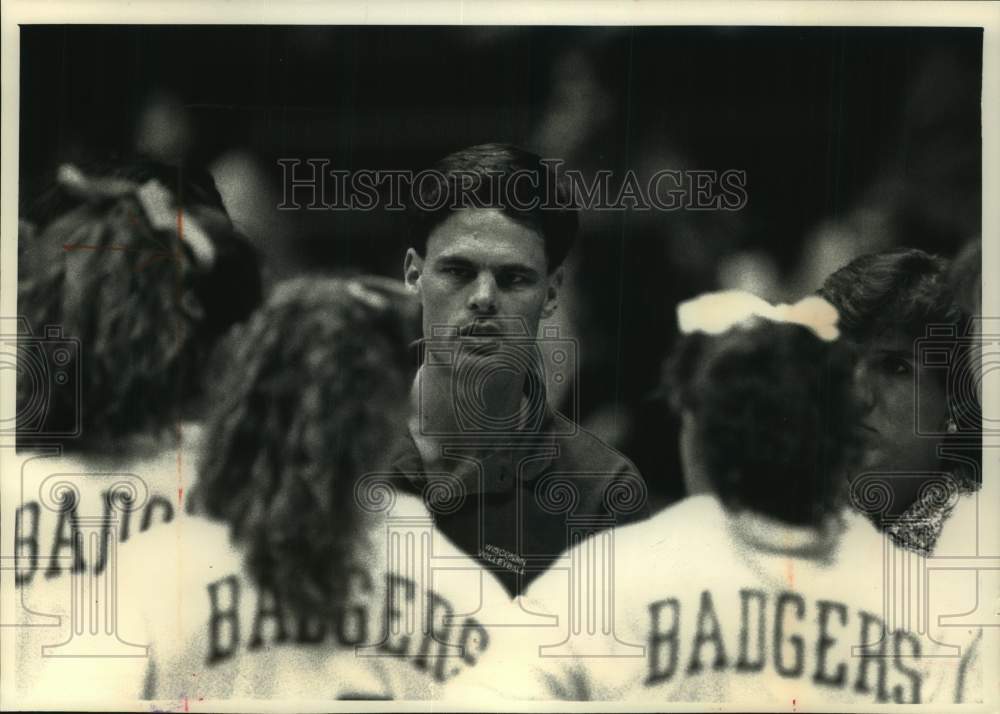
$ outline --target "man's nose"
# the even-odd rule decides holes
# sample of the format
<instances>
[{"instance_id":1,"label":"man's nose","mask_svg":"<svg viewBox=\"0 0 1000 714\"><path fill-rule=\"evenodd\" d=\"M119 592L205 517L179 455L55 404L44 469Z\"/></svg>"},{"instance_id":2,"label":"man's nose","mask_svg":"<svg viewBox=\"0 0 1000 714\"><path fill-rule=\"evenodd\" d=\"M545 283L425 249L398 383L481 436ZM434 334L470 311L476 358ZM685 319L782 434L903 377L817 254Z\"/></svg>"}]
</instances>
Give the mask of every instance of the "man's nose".
<instances>
[{"instance_id":1,"label":"man's nose","mask_svg":"<svg viewBox=\"0 0 1000 714\"><path fill-rule=\"evenodd\" d=\"M494 314L497 310L497 286L496 281L493 275L487 271L483 271L477 278L473 285L472 291L470 294L468 306L472 312L484 314Z\"/></svg>"}]
</instances>

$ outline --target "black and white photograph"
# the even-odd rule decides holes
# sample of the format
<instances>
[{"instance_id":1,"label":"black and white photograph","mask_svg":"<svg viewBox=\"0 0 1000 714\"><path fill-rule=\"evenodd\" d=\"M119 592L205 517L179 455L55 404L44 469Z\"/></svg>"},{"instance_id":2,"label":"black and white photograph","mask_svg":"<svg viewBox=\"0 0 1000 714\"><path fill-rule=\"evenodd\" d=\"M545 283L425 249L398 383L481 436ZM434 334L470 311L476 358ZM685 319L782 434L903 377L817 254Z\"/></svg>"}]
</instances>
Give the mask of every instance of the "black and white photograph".
<instances>
[{"instance_id":1,"label":"black and white photograph","mask_svg":"<svg viewBox=\"0 0 1000 714\"><path fill-rule=\"evenodd\" d=\"M38 3L4 0L0 321L0 711L675 711L997 711L1000 706L1000 389L1000 296L990 276L1000 267L1000 3L440 3Z\"/></svg>"}]
</instances>

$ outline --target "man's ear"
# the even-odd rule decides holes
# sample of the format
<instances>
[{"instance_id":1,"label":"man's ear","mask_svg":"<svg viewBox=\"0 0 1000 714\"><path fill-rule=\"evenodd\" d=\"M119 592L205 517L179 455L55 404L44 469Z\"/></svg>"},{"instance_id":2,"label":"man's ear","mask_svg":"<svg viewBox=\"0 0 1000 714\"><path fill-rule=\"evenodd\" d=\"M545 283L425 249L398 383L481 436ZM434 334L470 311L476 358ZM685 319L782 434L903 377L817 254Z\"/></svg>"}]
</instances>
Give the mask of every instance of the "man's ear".
<instances>
[{"instance_id":1,"label":"man's ear","mask_svg":"<svg viewBox=\"0 0 1000 714\"><path fill-rule=\"evenodd\" d=\"M404 261L404 281L408 290L415 294L419 294L420 288L420 280L423 270L424 259L411 247L407 251Z\"/></svg>"},{"instance_id":2,"label":"man's ear","mask_svg":"<svg viewBox=\"0 0 1000 714\"><path fill-rule=\"evenodd\" d=\"M547 277L546 300L542 312L543 319L547 319L553 315L558 307L559 297L559 293L562 286L564 274L563 267L561 265Z\"/></svg>"}]
</instances>

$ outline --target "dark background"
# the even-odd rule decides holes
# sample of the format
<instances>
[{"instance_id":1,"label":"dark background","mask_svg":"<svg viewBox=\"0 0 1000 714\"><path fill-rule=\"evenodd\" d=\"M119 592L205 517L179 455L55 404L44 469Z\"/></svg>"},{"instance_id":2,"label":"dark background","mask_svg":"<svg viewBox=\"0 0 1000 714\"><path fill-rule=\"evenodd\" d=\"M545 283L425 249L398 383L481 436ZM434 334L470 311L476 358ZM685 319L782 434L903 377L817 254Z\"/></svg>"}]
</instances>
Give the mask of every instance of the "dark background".
<instances>
[{"instance_id":1,"label":"dark background","mask_svg":"<svg viewBox=\"0 0 1000 714\"><path fill-rule=\"evenodd\" d=\"M143 150L212 171L236 223L255 242L267 262L267 284L305 270L358 268L399 278L406 242L401 215L387 211L276 211L281 195L279 158L327 158L336 169L422 169L456 148L488 141L514 142L590 174L599 169L646 174L669 168L745 169L749 204L739 212L585 212L567 294L566 327L581 339L581 420L636 461L660 503L681 495L673 426L662 403L652 398L672 337L676 301L719 286L751 288L771 299L795 299L816 288L825 275L857 254L896 245L914 245L950 256L980 233L982 31L976 28L854 28L182 27L32 26L21 29L20 199L23 210L48 182L59 164Z\"/></svg>"}]
</instances>

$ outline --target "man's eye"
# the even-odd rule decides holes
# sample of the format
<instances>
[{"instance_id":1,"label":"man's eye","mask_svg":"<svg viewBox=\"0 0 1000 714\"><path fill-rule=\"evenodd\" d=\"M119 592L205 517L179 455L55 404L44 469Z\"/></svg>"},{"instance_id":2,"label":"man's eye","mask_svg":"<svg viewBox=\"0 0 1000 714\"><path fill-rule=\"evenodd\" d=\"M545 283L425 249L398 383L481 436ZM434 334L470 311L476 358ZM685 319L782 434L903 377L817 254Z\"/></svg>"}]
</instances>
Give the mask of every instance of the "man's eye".
<instances>
[{"instance_id":1,"label":"man's eye","mask_svg":"<svg viewBox=\"0 0 1000 714\"><path fill-rule=\"evenodd\" d=\"M499 281L501 285L509 287L517 287L525 285L530 282L528 276L518 273L507 273L502 275Z\"/></svg>"},{"instance_id":2,"label":"man's eye","mask_svg":"<svg viewBox=\"0 0 1000 714\"><path fill-rule=\"evenodd\" d=\"M442 268L442 272L450 276L460 278L469 278L472 274L472 270L458 266L446 266Z\"/></svg>"}]
</instances>

